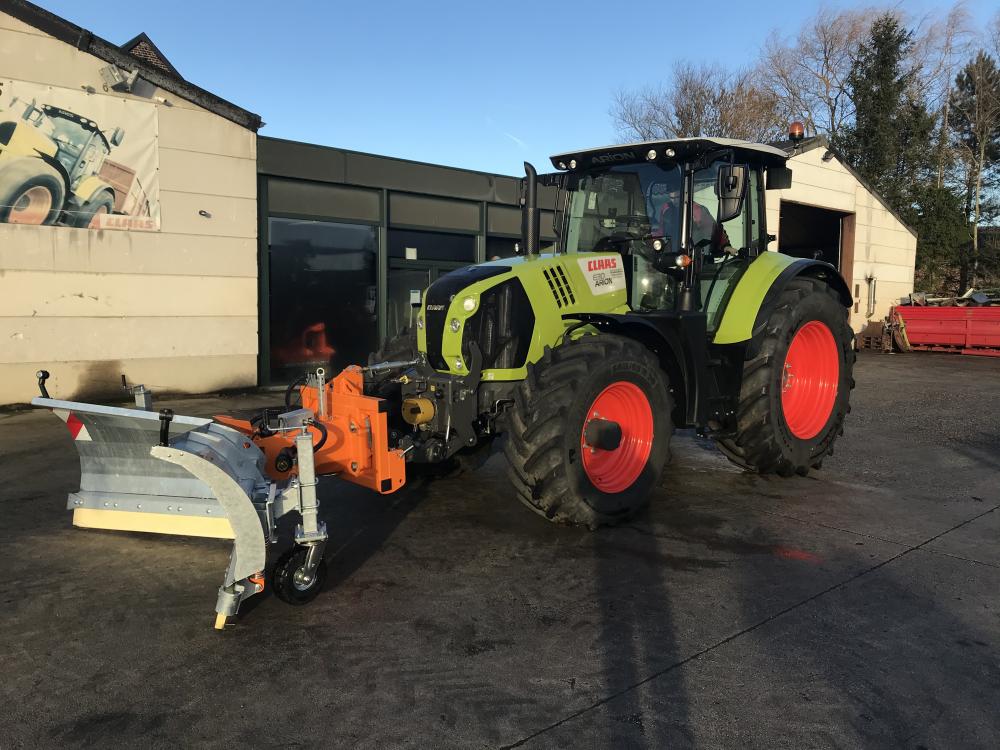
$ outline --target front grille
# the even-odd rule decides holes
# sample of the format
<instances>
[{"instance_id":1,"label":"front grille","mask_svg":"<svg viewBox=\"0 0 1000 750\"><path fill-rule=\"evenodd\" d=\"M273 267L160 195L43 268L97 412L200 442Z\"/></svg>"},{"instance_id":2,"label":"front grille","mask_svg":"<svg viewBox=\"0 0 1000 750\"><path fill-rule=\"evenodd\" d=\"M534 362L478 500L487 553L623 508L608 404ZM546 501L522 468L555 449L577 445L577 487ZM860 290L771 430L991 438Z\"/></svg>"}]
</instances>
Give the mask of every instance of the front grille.
<instances>
[{"instance_id":1,"label":"front grille","mask_svg":"<svg viewBox=\"0 0 1000 750\"><path fill-rule=\"evenodd\" d=\"M550 269L544 269L543 274L551 290L558 308L563 308L575 303L575 296L564 270L562 264L557 264Z\"/></svg>"},{"instance_id":2,"label":"front grille","mask_svg":"<svg viewBox=\"0 0 1000 750\"><path fill-rule=\"evenodd\" d=\"M482 369L511 369L523 366L527 358L535 321L531 304L519 279L512 278L484 292L480 297L479 309L466 322L463 334L463 356L468 360L472 342L476 343L483 356Z\"/></svg>"},{"instance_id":3,"label":"front grille","mask_svg":"<svg viewBox=\"0 0 1000 750\"><path fill-rule=\"evenodd\" d=\"M442 355L442 344L447 318L448 310L452 300L460 293L471 285L479 281L509 272L510 266L484 266L470 266L453 271L441 277L428 288L425 297L425 324L428 361L433 368L439 370L449 369Z\"/></svg>"}]
</instances>

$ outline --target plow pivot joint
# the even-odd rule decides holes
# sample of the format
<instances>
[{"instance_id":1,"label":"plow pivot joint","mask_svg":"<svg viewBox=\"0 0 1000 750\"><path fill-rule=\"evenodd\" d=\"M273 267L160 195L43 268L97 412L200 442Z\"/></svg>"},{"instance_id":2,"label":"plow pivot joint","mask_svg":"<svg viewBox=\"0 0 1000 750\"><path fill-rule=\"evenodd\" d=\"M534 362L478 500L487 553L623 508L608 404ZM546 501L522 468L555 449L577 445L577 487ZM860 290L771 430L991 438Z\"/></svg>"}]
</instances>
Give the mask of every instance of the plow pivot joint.
<instances>
[{"instance_id":1,"label":"plow pivot joint","mask_svg":"<svg viewBox=\"0 0 1000 750\"><path fill-rule=\"evenodd\" d=\"M173 418L173 411L170 409L161 409L159 413L160 424L159 439L159 446L168 446L169 442L169 425Z\"/></svg>"}]
</instances>

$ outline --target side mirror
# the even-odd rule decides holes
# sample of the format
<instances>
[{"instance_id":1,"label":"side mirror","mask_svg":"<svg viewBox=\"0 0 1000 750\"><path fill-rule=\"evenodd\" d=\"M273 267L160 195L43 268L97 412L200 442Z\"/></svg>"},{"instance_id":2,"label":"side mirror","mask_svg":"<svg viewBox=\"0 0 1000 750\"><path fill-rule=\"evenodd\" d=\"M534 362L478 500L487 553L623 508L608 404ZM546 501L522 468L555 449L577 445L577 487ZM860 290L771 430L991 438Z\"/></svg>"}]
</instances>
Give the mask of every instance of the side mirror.
<instances>
[{"instance_id":1,"label":"side mirror","mask_svg":"<svg viewBox=\"0 0 1000 750\"><path fill-rule=\"evenodd\" d=\"M728 164L720 167L717 178L716 191L719 201L719 209L717 221L721 223L728 221L738 216L741 212L746 190L747 178L747 167L743 165Z\"/></svg>"},{"instance_id":2,"label":"side mirror","mask_svg":"<svg viewBox=\"0 0 1000 750\"><path fill-rule=\"evenodd\" d=\"M111 145L116 147L120 145L123 141L125 133L121 127L116 127L111 135L110 141Z\"/></svg>"},{"instance_id":3,"label":"side mirror","mask_svg":"<svg viewBox=\"0 0 1000 750\"><path fill-rule=\"evenodd\" d=\"M780 167L772 166L767 169L766 178L766 190L785 189L789 189L792 185L792 170L787 167Z\"/></svg>"}]
</instances>

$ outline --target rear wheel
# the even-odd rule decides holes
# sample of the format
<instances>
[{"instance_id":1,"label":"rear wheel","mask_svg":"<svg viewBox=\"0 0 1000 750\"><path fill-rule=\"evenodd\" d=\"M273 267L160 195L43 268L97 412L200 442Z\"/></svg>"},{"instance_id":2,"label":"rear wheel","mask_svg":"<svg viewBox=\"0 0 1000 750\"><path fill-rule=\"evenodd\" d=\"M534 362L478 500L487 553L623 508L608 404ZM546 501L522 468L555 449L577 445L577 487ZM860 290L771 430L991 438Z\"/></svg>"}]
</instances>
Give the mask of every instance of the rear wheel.
<instances>
[{"instance_id":1,"label":"rear wheel","mask_svg":"<svg viewBox=\"0 0 1000 750\"><path fill-rule=\"evenodd\" d=\"M720 449L733 462L750 471L788 476L807 474L810 468L819 468L824 457L832 452L835 440L843 431L843 424L849 409L849 394L854 385L852 373L855 356L852 346L853 335L847 321L847 314L836 293L829 285L818 279L798 278L788 283L768 321L758 351L745 362L737 418L737 433L735 437L718 441Z\"/></svg>"},{"instance_id":2,"label":"rear wheel","mask_svg":"<svg viewBox=\"0 0 1000 750\"><path fill-rule=\"evenodd\" d=\"M114 207L114 197L106 191L101 193L83 205L79 211L73 214L72 226L79 228L100 229L101 216L110 214Z\"/></svg>"},{"instance_id":3,"label":"rear wheel","mask_svg":"<svg viewBox=\"0 0 1000 750\"><path fill-rule=\"evenodd\" d=\"M667 379L655 356L640 343L620 336L603 334L583 337L547 351L540 361L528 367L528 375L515 392L515 404L508 413L504 451L509 465L509 475L522 503L553 522L585 525L591 528L623 522L648 503L649 493L657 484L668 455L672 427Z\"/></svg>"}]
</instances>

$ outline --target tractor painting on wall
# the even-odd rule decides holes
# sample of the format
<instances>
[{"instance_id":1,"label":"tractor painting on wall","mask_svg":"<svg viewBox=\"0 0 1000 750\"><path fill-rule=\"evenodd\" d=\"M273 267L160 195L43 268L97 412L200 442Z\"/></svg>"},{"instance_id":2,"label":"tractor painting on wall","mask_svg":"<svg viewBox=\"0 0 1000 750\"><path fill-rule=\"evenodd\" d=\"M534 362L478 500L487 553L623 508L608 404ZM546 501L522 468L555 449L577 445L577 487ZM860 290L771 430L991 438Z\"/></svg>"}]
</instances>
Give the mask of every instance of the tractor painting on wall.
<instances>
[{"instance_id":1,"label":"tractor painting on wall","mask_svg":"<svg viewBox=\"0 0 1000 750\"><path fill-rule=\"evenodd\" d=\"M9 81L2 84L0 119L0 224L57 225L96 230L109 229L158 229L158 207L152 197L156 168L155 139L154 108L146 103ZM124 119L137 120L139 143L125 151L126 128L121 124Z\"/></svg>"}]
</instances>

